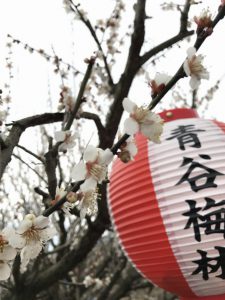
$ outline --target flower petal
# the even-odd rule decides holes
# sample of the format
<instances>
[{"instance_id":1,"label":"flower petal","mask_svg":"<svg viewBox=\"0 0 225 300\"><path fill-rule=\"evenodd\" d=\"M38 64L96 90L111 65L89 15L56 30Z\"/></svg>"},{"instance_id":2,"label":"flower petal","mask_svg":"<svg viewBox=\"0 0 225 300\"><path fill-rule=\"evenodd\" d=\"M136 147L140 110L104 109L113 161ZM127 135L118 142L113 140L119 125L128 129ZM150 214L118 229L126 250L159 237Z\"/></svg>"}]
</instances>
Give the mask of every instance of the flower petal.
<instances>
[{"instance_id":1,"label":"flower petal","mask_svg":"<svg viewBox=\"0 0 225 300\"><path fill-rule=\"evenodd\" d=\"M98 156L98 149L95 147L91 145L88 145L84 153L84 160L87 162L93 162L97 160Z\"/></svg>"},{"instance_id":2,"label":"flower petal","mask_svg":"<svg viewBox=\"0 0 225 300\"><path fill-rule=\"evenodd\" d=\"M7 261L9 260L13 260L15 257L17 253L17 252L14 248L9 245L5 245L7 246L4 246L2 252L0 250L0 260L4 260L2 261L7 260Z\"/></svg>"},{"instance_id":3,"label":"flower petal","mask_svg":"<svg viewBox=\"0 0 225 300\"><path fill-rule=\"evenodd\" d=\"M108 165L112 162L114 154L113 156L113 154L109 148L108 148L103 151L99 153L98 163Z\"/></svg>"},{"instance_id":4,"label":"flower petal","mask_svg":"<svg viewBox=\"0 0 225 300\"><path fill-rule=\"evenodd\" d=\"M23 248L26 243L26 241L21 235L16 233L14 237L11 237L13 238L9 240L9 244L14 248Z\"/></svg>"},{"instance_id":5,"label":"flower petal","mask_svg":"<svg viewBox=\"0 0 225 300\"><path fill-rule=\"evenodd\" d=\"M187 53L188 59L192 58L196 53L196 51L195 47L190 47L187 49Z\"/></svg>"},{"instance_id":6,"label":"flower petal","mask_svg":"<svg viewBox=\"0 0 225 300\"><path fill-rule=\"evenodd\" d=\"M24 247L26 242L25 239L12 228L5 228L3 231L3 232L7 239L10 245L14 248L22 248Z\"/></svg>"},{"instance_id":7,"label":"flower petal","mask_svg":"<svg viewBox=\"0 0 225 300\"><path fill-rule=\"evenodd\" d=\"M87 173L86 164L82 162L79 163L73 167L71 175L74 180L76 181L80 181L85 179Z\"/></svg>"},{"instance_id":8,"label":"flower petal","mask_svg":"<svg viewBox=\"0 0 225 300\"><path fill-rule=\"evenodd\" d=\"M45 217L41 215L42 216L37 216L39 217L35 218L34 222L34 226L38 228L44 228L48 226L49 225L49 221L48 217Z\"/></svg>"},{"instance_id":9,"label":"flower petal","mask_svg":"<svg viewBox=\"0 0 225 300\"><path fill-rule=\"evenodd\" d=\"M31 220L25 219L20 223L20 224L17 230L18 233L21 234L22 234L30 228L32 228L30 227L34 224L33 223Z\"/></svg>"},{"instance_id":10,"label":"flower petal","mask_svg":"<svg viewBox=\"0 0 225 300\"><path fill-rule=\"evenodd\" d=\"M132 101L127 98L124 98L123 102L122 102L124 110L128 112L129 113L133 113L134 111L137 107L137 105Z\"/></svg>"},{"instance_id":11,"label":"flower petal","mask_svg":"<svg viewBox=\"0 0 225 300\"><path fill-rule=\"evenodd\" d=\"M201 73L201 78L203 79L207 79L208 81L209 77L209 73L205 68L204 72Z\"/></svg>"},{"instance_id":12,"label":"flower petal","mask_svg":"<svg viewBox=\"0 0 225 300\"><path fill-rule=\"evenodd\" d=\"M190 76L191 74L190 68L189 67L188 60L185 60L183 64L183 68L187 76Z\"/></svg>"},{"instance_id":13,"label":"flower petal","mask_svg":"<svg viewBox=\"0 0 225 300\"><path fill-rule=\"evenodd\" d=\"M42 249L42 247L41 243L37 242L33 242L28 244L21 250L20 257L21 255L21 270L24 271L26 270L26 266L27 266L30 260L36 258L38 256Z\"/></svg>"},{"instance_id":14,"label":"flower petal","mask_svg":"<svg viewBox=\"0 0 225 300\"><path fill-rule=\"evenodd\" d=\"M72 149L76 144L76 142L72 140L70 142L65 145L67 145L67 149Z\"/></svg>"},{"instance_id":15,"label":"flower petal","mask_svg":"<svg viewBox=\"0 0 225 300\"><path fill-rule=\"evenodd\" d=\"M4 262L0 262L0 280L6 280L10 277L11 271L11 270L8 264Z\"/></svg>"},{"instance_id":16,"label":"flower petal","mask_svg":"<svg viewBox=\"0 0 225 300\"><path fill-rule=\"evenodd\" d=\"M133 142L129 142L127 145L126 149L127 149L132 157L134 157L138 152L138 150L136 144Z\"/></svg>"},{"instance_id":17,"label":"flower petal","mask_svg":"<svg viewBox=\"0 0 225 300\"><path fill-rule=\"evenodd\" d=\"M200 81L197 77L192 75L190 80L189 83L192 89L194 90L198 88L200 84Z\"/></svg>"},{"instance_id":18,"label":"flower petal","mask_svg":"<svg viewBox=\"0 0 225 300\"><path fill-rule=\"evenodd\" d=\"M160 137L162 133L163 129L163 125L159 123L155 123L155 124L149 126L144 124L141 127L141 131L143 135L144 135L150 140L155 143L160 143Z\"/></svg>"},{"instance_id":19,"label":"flower petal","mask_svg":"<svg viewBox=\"0 0 225 300\"><path fill-rule=\"evenodd\" d=\"M64 131L57 131L56 133L55 131L54 137L55 135L55 139L57 142L64 141L64 140L66 136L66 132Z\"/></svg>"},{"instance_id":20,"label":"flower petal","mask_svg":"<svg viewBox=\"0 0 225 300\"><path fill-rule=\"evenodd\" d=\"M132 135L138 132L139 130L139 125L134 119L129 117L129 118L126 119L124 123L124 129L125 133L126 133L130 135Z\"/></svg>"},{"instance_id":21,"label":"flower petal","mask_svg":"<svg viewBox=\"0 0 225 300\"><path fill-rule=\"evenodd\" d=\"M163 84L167 84L170 80L171 78L172 77L165 73L159 73L159 72L155 74L155 76L154 80L158 87L159 86Z\"/></svg>"},{"instance_id":22,"label":"flower petal","mask_svg":"<svg viewBox=\"0 0 225 300\"><path fill-rule=\"evenodd\" d=\"M95 190L96 186L97 186L97 182L93 177L89 177L89 178L85 180L85 181L80 187L80 188L82 192L86 192L91 190Z\"/></svg>"},{"instance_id":23,"label":"flower petal","mask_svg":"<svg viewBox=\"0 0 225 300\"><path fill-rule=\"evenodd\" d=\"M49 227L40 231L39 235L42 241L47 241L53 238L54 234L55 236L57 232L55 228L53 227Z\"/></svg>"}]
</instances>

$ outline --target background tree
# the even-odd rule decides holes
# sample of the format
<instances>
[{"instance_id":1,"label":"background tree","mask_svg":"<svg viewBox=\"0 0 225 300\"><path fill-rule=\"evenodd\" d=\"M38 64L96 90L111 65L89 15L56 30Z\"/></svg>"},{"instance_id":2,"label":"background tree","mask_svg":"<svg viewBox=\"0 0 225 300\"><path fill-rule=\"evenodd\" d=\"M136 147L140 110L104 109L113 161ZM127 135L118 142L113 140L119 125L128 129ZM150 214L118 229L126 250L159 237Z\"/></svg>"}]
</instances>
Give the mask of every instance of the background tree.
<instances>
[{"instance_id":1,"label":"background tree","mask_svg":"<svg viewBox=\"0 0 225 300\"><path fill-rule=\"evenodd\" d=\"M214 18L207 9L201 13L201 1L159 2L163 11L172 10L180 22L175 35L155 45L149 42L150 33L159 28L151 28L151 23L157 16L152 15L151 8L147 0L131 1L127 8L123 1L108 1L114 5L109 18L92 21L81 5L70 0L64 0L64 7L74 22L80 22L89 32L91 44L94 40L95 52L82 63L82 71L56 54L53 44L51 55L42 49L37 49L28 43L9 35L7 45L8 53L6 66L9 72L9 80L2 88L1 119L0 160L2 229L10 225L18 226L28 213L27 222L36 222L33 215L49 217L57 230L57 234L43 250L23 268L24 257L18 254L12 262L12 275L5 281L1 281L2 299L98 299L157 299L175 299L176 297L156 289L138 274L124 256L114 234L107 206L107 179L103 180L95 192L85 198L79 189L82 182L74 180L74 165L84 156L89 144L94 144L103 149L109 149L123 160L131 158L124 149L128 134L117 136L124 109L123 101L128 95L131 88L139 91L139 86L145 86L149 93L148 109L162 108L164 97L169 91L172 100L163 107L185 106L197 108L201 111L205 111L209 102L221 83L222 77L217 79L214 83L208 83L208 92L204 93L197 89L199 81L208 77L208 73L202 64L202 58L189 51L188 57L185 61L186 54L183 50L183 62L172 76L159 73L152 77L157 71L157 66L165 65L170 53L182 45L198 50L209 37L213 38L216 25L223 19L225 11L225 2L218 3ZM13 83L16 77L13 67L13 52L20 46L34 55L41 55L53 68L54 73L59 77L61 81L57 100L51 97L51 86L48 87L49 96L47 112L8 122L10 114L8 109L13 101ZM190 92L186 85L174 86L181 79L191 75L191 84L194 90ZM24 146L22 136L27 132L35 141ZM95 132L91 137L86 127L91 121L95 126ZM199 12L192 23L190 13L193 6ZM127 9L132 22L123 22L123 18ZM73 86L74 80L79 83L79 89L74 93ZM3 233L0 237L0 247L5 247ZM160 29L163 23L159 20ZM42 241L50 240L50 236Z\"/></svg>"}]
</instances>

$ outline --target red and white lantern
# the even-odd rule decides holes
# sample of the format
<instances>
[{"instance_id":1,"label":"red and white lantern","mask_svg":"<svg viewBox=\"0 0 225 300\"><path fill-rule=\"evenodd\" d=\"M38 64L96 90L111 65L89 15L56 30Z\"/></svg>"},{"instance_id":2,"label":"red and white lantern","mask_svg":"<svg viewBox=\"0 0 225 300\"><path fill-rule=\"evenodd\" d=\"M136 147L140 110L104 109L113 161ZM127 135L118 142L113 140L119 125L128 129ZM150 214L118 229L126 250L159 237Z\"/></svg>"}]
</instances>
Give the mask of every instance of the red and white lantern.
<instances>
[{"instance_id":1,"label":"red and white lantern","mask_svg":"<svg viewBox=\"0 0 225 300\"><path fill-rule=\"evenodd\" d=\"M117 159L113 166L110 178L109 195L109 204L114 225L125 252L136 267L144 276L157 285L180 296L182 300L192 300L196 299L214 300L225 299L225 133L225 124L215 121L200 119L194 110L188 109L177 109L162 113L161 117L165 120L164 131L159 145L149 142L141 135L136 136L137 145L139 150L134 162L126 164Z\"/></svg>"}]
</instances>

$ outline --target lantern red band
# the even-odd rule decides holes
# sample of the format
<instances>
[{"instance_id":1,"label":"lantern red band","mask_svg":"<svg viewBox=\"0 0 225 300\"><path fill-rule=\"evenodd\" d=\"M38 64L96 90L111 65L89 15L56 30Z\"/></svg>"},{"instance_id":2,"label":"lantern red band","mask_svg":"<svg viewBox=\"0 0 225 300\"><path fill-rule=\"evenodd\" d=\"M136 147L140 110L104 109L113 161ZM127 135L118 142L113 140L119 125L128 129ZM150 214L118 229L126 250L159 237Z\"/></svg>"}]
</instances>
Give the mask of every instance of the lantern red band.
<instances>
[{"instance_id":1,"label":"lantern red band","mask_svg":"<svg viewBox=\"0 0 225 300\"><path fill-rule=\"evenodd\" d=\"M190 109L183 108L179 109L173 109L164 111L160 113L159 112L160 117L165 121L163 122L168 122L180 119L193 118L197 118L199 117L197 111L193 109Z\"/></svg>"},{"instance_id":2,"label":"lantern red band","mask_svg":"<svg viewBox=\"0 0 225 300\"><path fill-rule=\"evenodd\" d=\"M151 280L155 284L162 287L171 292L175 290L190 297L195 297L188 285L181 272L170 246L158 205L151 176L149 172L149 166L147 150L147 140L140 135L137 135L136 140L139 151L139 155L136 159L134 164L125 165L119 159L115 163L111 175L109 194L112 217L115 223L119 237L125 251L132 262L135 262L136 267L140 270L142 274ZM133 200L137 197L141 197L143 194L143 199L139 201L136 207ZM122 200L113 202L115 198ZM125 213L128 208L131 213ZM127 184L123 183L125 179ZM134 215L136 220L134 223ZM121 190L121 183L123 187Z\"/></svg>"},{"instance_id":3,"label":"lantern red band","mask_svg":"<svg viewBox=\"0 0 225 300\"><path fill-rule=\"evenodd\" d=\"M225 300L225 296L223 295L221 296L219 295L215 296L211 296L203 297L197 297L193 298L191 297L192 298L181 297L180 300Z\"/></svg>"}]
</instances>

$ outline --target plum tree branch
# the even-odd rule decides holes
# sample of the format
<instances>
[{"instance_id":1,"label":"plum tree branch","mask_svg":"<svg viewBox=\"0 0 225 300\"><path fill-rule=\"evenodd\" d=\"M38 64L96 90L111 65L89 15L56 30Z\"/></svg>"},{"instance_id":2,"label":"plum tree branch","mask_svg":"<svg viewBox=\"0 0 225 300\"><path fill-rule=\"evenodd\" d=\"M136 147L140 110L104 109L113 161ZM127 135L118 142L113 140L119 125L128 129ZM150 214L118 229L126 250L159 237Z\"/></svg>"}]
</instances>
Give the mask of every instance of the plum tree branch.
<instances>
[{"instance_id":1,"label":"plum tree branch","mask_svg":"<svg viewBox=\"0 0 225 300\"><path fill-rule=\"evenodd\" d=\"M5 124L8 126L12 126L10 132L5 141L5 148L1 150L0 171L0 179L1 179L6 167L11 160L11 157L15 146L17 146L21 135L27 128L36 126L41 125L48 124L61 121L63 120L63 114L61 113L44 113L46 114L37 115L26 118L16 121L13 122L9 124Z\"/></svg>"},{"instance_id":2,"label":"plum tree branch","mask_svg":"<svg viewBox=\"0 0 225 300\"><path fill-rule=\"evenodd\" d=\"M152 101L149 106L149 109L152 110L161 100L172 87L182 78L187 76L183 68L183 64L182 64L176 73L168 83L165 87ZM194 42L194 47L198 50L204 42L209 35L206 30L203 30L197 37L195 43ZM215 27L218 23L220 21L224 18L225 14L225 6L221 6L221 7L218 12L212 23L212 29L216 28Z\"/></svg>"},{"instance_id":3,"label":"plum tree branch","mask_svg":"<svg viewBox=\"0 0 225 300\"><path fill-rule=\"evenodd\" d=\"M85 74L81 83L81 84L78 95L77 96L75 104L73 109L69 116L69 118L65 127L64 130L69 130L80 107L83 101L83 97L86 86L89 79L90 78L93 67L95 60L95 58L91 58L89 61Z\"/></svg>"},{"instance_id":4,"label":"plum tree branch","mask_svg":"<svg viewBox=\"0 0 225 300\"><path fill-rule=\"evenodd\" d=\"M123 99L127 96L133 80L140 66L139 62L140 58L140 52L144 41L145 31L145 20L146 14L145 10L146 0L137 0L135 7L135 13L133 35L132 33L130 46L126 65L124 71L121 76L119 82L116 84L114 96L114 100L109 110L106 121L106 129L111 138L104 147L111 147L114 139L122 116L123 110L122 103Z\"/></svg>"},{"instance_id":5,"label":"plum tree branch","mask_svg":"<svg viewBox=\"0 0 225 300\"><path fill-rule=\"evenodd\" d=\"M100 141L104 139L105 138L107 133L105 128L102 123L101 120L98 115L90 112L82 112L76 116L78 117L76 118L82 118L86 119L93 120L95 124L98 131L99 139Z\"/></svg>"},{"instance_id":6,"label":"plum tree branch","mask_svg":"<svg viewBox=\"0 0 225 300\"><path fill-rule=\"evenodd\" d=\"M191 31L181 32L169 39L156 46L144 54L140 57L139 66L140 67L145 63L151 58L160 52L166 49L167 48L172 46L183 39L194 34L194 32L192 29Z\"/></svg>"},{"instance_id":7,"label":"plum tree branch","mask_svg":"<svg viewBox=\"0 0 225 300\"><path fill-rule=\"evenodd\" d=\"M188 17L191 5L192 5L190 0L186 0L184 6L183 10L180 11L181 14L180 19L180 33L184 33L187 32L188 24Z\"/></svg>"},{"instance_id":8,"label":"plum tree branch","mask_svg":"<svg viewBox=\"0 0 225 300\"><path fill-rule=\"evenodd\" d=\"M185 3L183 10L180 11L181 15L180 20L180 28L178 34L154 47L141 56L140 61L140 67L152 57L161 51L162 51L167 48L172 46L183 39L190 36L194 34L194 30L189 31L187 30L188 22L188 16L190 8L191 7L190 0L186 0Z\"/></svg>"},{"instance_id":9,"label":"plum tree branch","mask_svg":"<svg viewBox=\"0 0 225 300\"><path fill-rule=\"evenodd\" d=\"M57 142L52 148L51 146L49 150L45 155L46 162L45 164L45 168L48 180L48 186L49 192L53 200L54 198L57 185L57 183L56 168L58 164L58 149L59 145L63 142ZM69 115L69 117L64 129L65 130L69 130L72 125L78 111L83 101L83 97L85 89L86 86L91 74L94 62L95 62L95 58L91 58L89 61L85 74L82 81L73 110L72 111Z\"/></svg>"}]
</instances>

